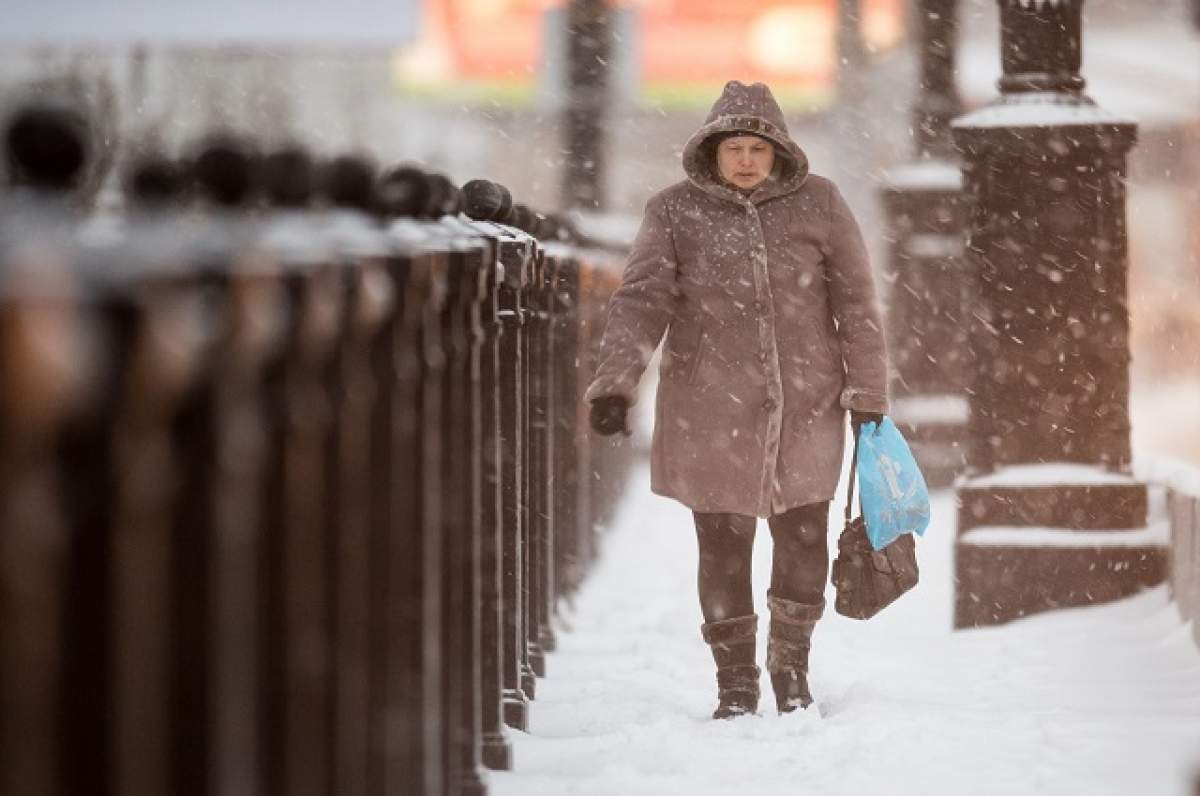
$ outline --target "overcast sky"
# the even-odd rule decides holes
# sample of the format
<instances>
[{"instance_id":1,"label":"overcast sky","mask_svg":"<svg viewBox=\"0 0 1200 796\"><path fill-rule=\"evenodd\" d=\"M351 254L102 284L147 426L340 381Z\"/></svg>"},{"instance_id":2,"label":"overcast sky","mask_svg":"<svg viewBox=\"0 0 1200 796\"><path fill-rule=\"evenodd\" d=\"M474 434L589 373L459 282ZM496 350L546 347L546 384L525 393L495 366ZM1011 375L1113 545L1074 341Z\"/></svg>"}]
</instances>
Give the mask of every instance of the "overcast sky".
<instances>
[{"instance_id":1,"label":"overcast sky","mask_svg":"<svg viewBox=\"0 0 1200 796\"><path fill-rule=\"evenodd\" d=\"M24 41L129 43L133 41L209 43L219 41L298 43L363 43L398 44L416 35L419 18L419 0L174 0L0 0L0 42Z\"/></svg>"}]
</instances>

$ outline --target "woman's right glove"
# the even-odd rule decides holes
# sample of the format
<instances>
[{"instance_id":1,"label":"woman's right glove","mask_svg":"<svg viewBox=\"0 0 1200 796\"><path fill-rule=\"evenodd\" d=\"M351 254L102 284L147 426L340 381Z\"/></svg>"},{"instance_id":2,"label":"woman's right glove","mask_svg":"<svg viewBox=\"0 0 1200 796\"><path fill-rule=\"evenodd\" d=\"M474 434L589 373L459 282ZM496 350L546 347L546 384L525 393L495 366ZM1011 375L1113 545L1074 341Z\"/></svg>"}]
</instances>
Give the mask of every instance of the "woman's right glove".
<instances>
[{"instance_id":1,"label":"woman's right glove","mask_svg":"<svg viewBox=\"0 0 1200 796\"><path fill-rule=\"evenodd\" d=\"M617 395L609 395L597 398L592 402L590 410L590 424L597 433L603 436L610 436L619 432L629 435L630 431L627 426L626 417L629 404L624 397Z\"/></svg>"}]
</instances>

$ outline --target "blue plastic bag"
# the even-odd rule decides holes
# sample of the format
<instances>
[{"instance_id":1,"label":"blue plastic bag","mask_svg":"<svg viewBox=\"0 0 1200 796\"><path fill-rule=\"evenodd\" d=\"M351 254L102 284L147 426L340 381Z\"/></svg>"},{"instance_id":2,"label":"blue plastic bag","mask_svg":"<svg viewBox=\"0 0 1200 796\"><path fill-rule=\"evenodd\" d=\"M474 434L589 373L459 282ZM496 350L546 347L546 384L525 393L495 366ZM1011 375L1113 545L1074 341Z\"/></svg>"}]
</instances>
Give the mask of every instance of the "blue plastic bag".
<instances>
[{"instance_id":1,"label":"blue plastic bag","mask_svg":"<svg viewBox=\"0 0 1200 796\"><path fill-rule=\"evenodd\" d=\"M927 486L908 445L891 419L885 416L879 428L873 421L861 426L858 446L857 469L862 508L868 538L874 550L881 550L905 533L923 534L930 521L930 508Z\"/></svg>"}]
</instances>

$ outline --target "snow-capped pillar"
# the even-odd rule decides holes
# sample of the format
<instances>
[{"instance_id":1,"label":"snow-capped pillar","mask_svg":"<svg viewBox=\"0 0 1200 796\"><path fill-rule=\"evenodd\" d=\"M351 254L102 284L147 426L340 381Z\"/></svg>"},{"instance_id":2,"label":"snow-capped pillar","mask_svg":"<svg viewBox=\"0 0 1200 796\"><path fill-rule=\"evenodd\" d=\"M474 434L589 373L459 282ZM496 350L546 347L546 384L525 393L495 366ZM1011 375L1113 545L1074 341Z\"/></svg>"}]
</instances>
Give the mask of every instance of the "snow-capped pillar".
<instances>
[{"instance_id":1,"label":"snow-capped pillar","mask_svg":"<svg viewBox=\"0 0 1200 796\"><path fill-rule=\"evenodd\" d=\"M967 276L962 243L961 177L949 125L962 106L954 84L955 39L957 35L956 0L922 0L918 16L920 27L920 83L911 116L916 148L915 160L889 171L881 196L887 219L889 255L886 267L887 334L893 368L892 415L908 438L928 483L947 487L965 466L967 403L964 390L969 344L965 321Z\"/></svg>"},{"instance_id":2,"label":"snow-capped pillar","mask_svg":"<svg viewBox=\"0 0 1200 796\"><path fill-rule=\"evenodd\" d=\"M1129 316L1126 297L1125 158L1136 137L1136 124L1103 111L1084 94L1081 74L1081 0L1000 0L1003 75L996 101L953 122L954 141L962 154L968 221L967 258L976 280L971 335L977 365L971 377L969 466L975 477L959 484L958 625L989 624L1049 608L1111 600L1162 579L1162 546L1120 534L1145 532L1147 492L1130 477L1129 392ZM1102 542L1081 544L1077 531L1108 531ZM1013 528L1043 529L1047 536L1008 534Z\"/></svg>"},{"instance_id":3,"label":"snow-capped pillar","mask_svg":"<svg viewBox=\"0 0 1200 796\"><path fill-rule=\"evenodd\" d=\"M1004 77L1000 79L1001 96L987 107L954 121L955 139L961 150L970 211L967 248L979 276L978 334L982 348L971 422L977 445L970 464L983 473L1004 465L1062 461L1095 464L1111 470L1127 470L1130 460L1128 405L1128 310L1126 298L1125 160L1136 134L1136 124L1108 114L1082 93L1084 81L1078 73L1081 0L1001 0Z\"/></svg>"}]
</instances>

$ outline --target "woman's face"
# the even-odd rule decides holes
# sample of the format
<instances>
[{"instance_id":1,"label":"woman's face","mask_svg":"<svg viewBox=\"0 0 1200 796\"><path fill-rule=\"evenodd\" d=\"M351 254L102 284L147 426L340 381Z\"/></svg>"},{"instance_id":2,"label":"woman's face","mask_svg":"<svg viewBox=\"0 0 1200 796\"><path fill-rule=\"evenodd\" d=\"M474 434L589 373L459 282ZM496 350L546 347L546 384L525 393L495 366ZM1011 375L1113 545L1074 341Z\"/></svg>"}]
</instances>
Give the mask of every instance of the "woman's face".
<instances>
[{"instance_id":1,"label":"woman's face","mask_svg":"<svg viewBox=\"0 0 1200 796\"><path fill-rule=\"evenodd\" d=\"M739 188L752 189L768 177L774 164L775 154L774 146L764 139L753 135L737 135L722 140L717 149L718 170L723 179Z\"/></svg>"}]
</instances>

